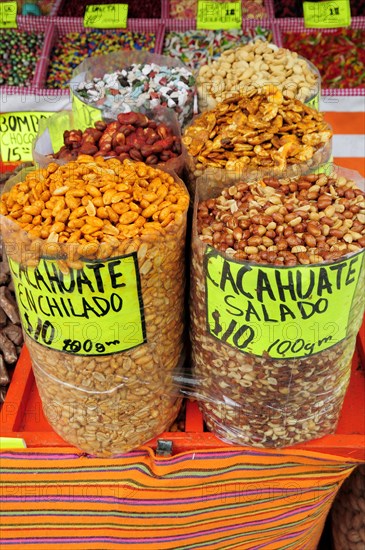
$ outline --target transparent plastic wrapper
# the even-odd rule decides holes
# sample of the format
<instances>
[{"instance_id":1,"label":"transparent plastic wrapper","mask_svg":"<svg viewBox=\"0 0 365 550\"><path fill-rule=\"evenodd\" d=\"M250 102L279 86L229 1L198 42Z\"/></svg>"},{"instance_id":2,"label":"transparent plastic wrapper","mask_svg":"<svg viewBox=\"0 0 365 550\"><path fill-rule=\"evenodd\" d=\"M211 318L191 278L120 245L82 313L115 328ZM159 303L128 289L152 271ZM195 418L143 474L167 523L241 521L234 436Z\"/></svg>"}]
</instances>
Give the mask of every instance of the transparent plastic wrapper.
<instances>
[{"instance_id":1,"label":"transparent plastic wrapper","mask_svg":"<svg viewBox=\"0 0 365 550\"><path fill-rule=\"evenodd\" d=\"M74 147L75 157L71 158L72 149L68 158L53 158L54 154L59 152L64 143L63 135L65 131L78 130L76 120L77 116L70 110L56 113L47 119L40 122L37 136L33 144L33 160L42 168L53 162L62 165L76 158L78 149ZM151 110L141 108L138 112L148 117L151 122L156 122L158 127L154 130L162 135L158 137L159 154L165 150L171 149L171 143L161 143L166 133L166 128L172 131L172 135L176 138L179 144L180 154L164 162L156 158L156 141L152 144L149 152L142 156L139 148L137 151L133 148L132 154L139 156L132 160L143 160L150 164L163 170L174 171L181 177L186 161L186 150L181 141L181 134L175 113L171 110L159 106ZM119 143L125 142L124 135L117 135L118 130L124 126L118 123L116 118L105 123L115 122L117 125L109 128L103 132L103 136L96 141L89 135L84 134L84 138L75 134L81 145L80 154L90 154L94 157L100 155L106 159L119 156L114 150ZM103 151L103 145L97 146L101 139L107 148ZM91 125L92 131L96 131L95 125ZM107 132L113 132L109 137ZM130 134L131 127L127 130ZM112 142L112 148L108 145ZM126 159L128 155L124 153Z\"/></svg>"},{"instance_id":2,"label":"transparent plastic wrapper","mask_svg":"<svg viewBox=\"0 0 365 550\"><path fill-rule=\"evenodd\" d=\"M161 104L174 111L181 127L189 123L193 116L195 88L195 78L189 69L179 60L166 56L144 52L114 52L114 53L85 60L74 71L70 85L73 109L76 114L76 121L82 129L101 119L115 119L115 113L127 112L143 107L149 110ZM132 64L141 66L141 73L137 72L136 67L132 68ZM160 67L164 67L163 73L158 71ZM124 73L114 73L128 69ZM160 73L162 79L160 83Z\"/></svg>"},{"instance_id":3,"label":"transparent plastic wrapper","mask_svg":"<svg viewBox=\"0 0 365 550\"><path fill-rule=\"evenodd\" d=\"M338 493L331 509L332 531L334 550L346 550L351 549L362 550L365 546L365 466L364 464L357 467L348 479L346 479Z\"/></svg>"},{"instance_id":4,"label":"transparent plastic wrapper","mask_svg":"<svg viewBox=\"0 0 365 550\"><path fill-rule=\"evenodd\" d=\"M177 380L183 359L184 301L185 272L184 255L186 220L189 198L183 182L175 175L170 175L141 163L100 159L96 162L74 162L64 166L50 165L46 169L31 172L27 180L23 175L8 183L2 196L2 231L18 301L25 340L30 353L35 375L45 414L55 431L67 441L86 452L102 456L125 452L149 440L168 428L176 416L181 402ZM19 210L13 203L12 187L16 192L26 221L22 229L23 218L9 219L7 208L16 214ZM41 230L37 229L37 216L48 216L53 205L52 222L59 215L51 227L46 217ZM133 201L126 203L120 196L131 192ZM105 206L92 205L101 195ZM48 197L43 211L39 202ZM74 237L66 242L67 229ZM168 191L175 194L170 204ZM118 221L111 221L119 210ZM157 216L148 222L153 211ZM109 218L100 217L105 210ZM23 182L20 187L13 187L19 181ZM135 216L139 209L144 215ZM26 199L23 191L28 188Z\"/></svg>"},{"instance_id":5,"label":"transparent plastic wrapper","mask_svg":"<svg viewBox=\"0 0 365 550\"><path fill-rule=\"evenodd\" d=\"M310 210L312 204L307 197L321 191L313 176L282 180L284 186L297 184L297 196L289 200L288 229L285 233L278 229L278 238L273 233L284 219L276 190L280 185L269 179L260 188L263 194L261 198L252 197L250 205L240 208L239 202L251 193L252 185L244 184L229 187L226 192L227 199L222 198L221 189L199 187L195 197L192 249L191 290L190 308L193 378L187 388L198 400L208 428L223 440L234 443L265 447L283 447L324 436L335 431L350 375L356 336L361 325L365 299L364 259L365 233L365 200L363 194L348 191L349 201L342 190L333 204L324 191L337 181L343 186L350 179L359 182L359 174L337 168L329 184L327 175L319 175L318 183L327 186L318 200L318 209ZM295 244L298 234L293 231L305 219L309 220L301 231L307 246ZM334 235L340 235L342 224L347 230L348 236L340 242ZM327 248L321 226L331 245L338 240L338 249ZM242 248L233 244L248 239ZM344 249L353 251L341 257ZM264 205L266 213L262 214L260 206Z\"/></svg>"},{"instance_id":6,"label":"transparent plastic wrapper","mask_svg":"<svg viewBox=\"0 0 365 550\"><path fill-rule=\"evenodd\" d=\"M183 142L187 149L186 176L189 191L193 194L198 178L204 179L207 185L220 187L242 180L254 181L265 176L276 176L285 174L286 177L293 177L315 171L331 160L332 144L332 129L324 119L322 114L296 99L285 101L282 92L272 85L267 85L259 91L255 90L242 95L238 94L220 103L212 110L198 115L184 131Z\"/></svg>"},{"instance_id":7,"label":"transparent plastic wrapper","mask_svg":"<svg viewBox=\"0 0 365 550\"><path fill-rule=\"evenodd\" d=\"M253 88L259 88L267 84L275 84L287 98L296 98L308 105L318 110L321 91L321 77L317 68L308 60L289 50L282 48L258 38L252 40L247 44L228 50L211 63L200 67L197 78L198 103L200 112L215 108L218 103L238 93L244 93Z\"/></svg>"}]
</instances>

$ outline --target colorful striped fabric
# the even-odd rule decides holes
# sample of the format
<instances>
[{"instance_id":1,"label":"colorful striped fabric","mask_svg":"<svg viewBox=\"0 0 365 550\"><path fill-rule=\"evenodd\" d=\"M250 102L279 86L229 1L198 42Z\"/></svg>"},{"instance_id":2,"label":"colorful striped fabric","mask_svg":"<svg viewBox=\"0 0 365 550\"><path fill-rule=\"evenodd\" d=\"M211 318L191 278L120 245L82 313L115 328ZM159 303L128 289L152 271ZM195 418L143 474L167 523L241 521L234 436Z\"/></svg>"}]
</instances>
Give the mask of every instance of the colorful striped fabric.
<instances>
[{"instance_id":1,"label":"colorful striped fabric","mask_svg":"<svg viewBox=\"0 0 365 550\"><path fill-rule=\"evenodd\" d=\"M196 549L223 550L315 550L328 512L337 490L356 465L352 462L323 454L309 452L244 450L240 447L177 454L171 458L158 457L147 447L113 459L97 459L74 453L68 449L61 452L54 449L34 449L3 452L1 456L1 548L60 550L122 549L149 550L192 550Z\"/></svg>"}]
</instances>

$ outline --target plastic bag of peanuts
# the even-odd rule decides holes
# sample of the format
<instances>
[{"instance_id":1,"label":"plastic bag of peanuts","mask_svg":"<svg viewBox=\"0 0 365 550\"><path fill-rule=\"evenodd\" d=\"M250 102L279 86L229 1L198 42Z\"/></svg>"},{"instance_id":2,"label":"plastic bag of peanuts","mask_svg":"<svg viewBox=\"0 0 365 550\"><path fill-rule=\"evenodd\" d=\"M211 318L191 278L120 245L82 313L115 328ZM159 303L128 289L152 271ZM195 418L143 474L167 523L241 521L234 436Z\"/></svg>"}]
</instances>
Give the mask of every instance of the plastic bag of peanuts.
<instances>
[{"instance_id":1,"label":"plastic bag of peanuts","mask_svg":"<svg viewBox=\"0 0 365 550\"><path fill-rule=\"evenodd\" d=\"M126 159L146 162L146 164L170 171L175 171L180 177L184 168L186 152L181 142L181 132L174 112L163 107L158 107L150 111L142 109L138 112L123 113L117 114L115 120L105 121L99 120L90 127L83 130L77 128L73 111L65 111L56 113L50 117L41 121L36 138L33 145L33 159L42 169L52 162L61 165L76 159L81 155L101 156L106 159L111 158L116 158L122 161Z\"/></svg>"},{"instance_id":2,"label":"plastic bag of peanuts","mask_svg":"<svg viewBox=\"0 0 365 550\"><path fill-rule=\"evenodd\" d=\"M288 446L334 433L350 376L350 365L364 310L365 193L356 185L362 183L359 174L334 167L333 175L320 174L281 179L265 178L255 183L239 182L222 190L198 186L195 200L192 246L191 298L190 304L193 377L189 389L198 400L208 427L221 439L238 444L268 447Z\"/></svg>"},{"instance_id":3,"label":"plastic bag of peanuts","mask_svg":"<svg viewBox=\"0 0 365 550\"><path fill-rule=\"evenodd\" d=\"M1 198L2 233L13 279L26 343L29 350L45 414L55 431L68 442L89 453L106 456L131 450L165 430L175 420L181 401L175 376L179 375L183 354L183 311L185 278L184 251L187 213L189 197L184 184L178 177L138 162L97 159L84 155L62 167L51 162L47 168L33 171L8 183Z\"/></svg>"},{"instance_id":4,"label":"plastic bag of peanuts","mask_svg":"<svg viewBox=\"0 0 365 550\"><path fill-rule=\"evenodd\" d=\"M323 114L296 99L285 98L282 92L274 85L267 85L258 90L254 89L244 94L237 94L224 100L213 109L198 115L184 131L182 140L187 149L186 179L190 193L194 193L197 178L205 177L206 184L217 186L221 181L234 183L242 179L254 181L265 176L285 174L289 177L310 173L331 160L332 130L324 119Z\"/></svg>"},{"instance_id":5,"label":"plastic bag of peanuts","mask_svg":"<svg viewBox=\"0 0 365 550\"><path fill-rule=\"evenodd\" d=\"M365 546L365 465L359 465L353 472L349 478L345 481L336 497L331 511L332 531L334 550L363 550Z\"/></svg>"}]
</instances>

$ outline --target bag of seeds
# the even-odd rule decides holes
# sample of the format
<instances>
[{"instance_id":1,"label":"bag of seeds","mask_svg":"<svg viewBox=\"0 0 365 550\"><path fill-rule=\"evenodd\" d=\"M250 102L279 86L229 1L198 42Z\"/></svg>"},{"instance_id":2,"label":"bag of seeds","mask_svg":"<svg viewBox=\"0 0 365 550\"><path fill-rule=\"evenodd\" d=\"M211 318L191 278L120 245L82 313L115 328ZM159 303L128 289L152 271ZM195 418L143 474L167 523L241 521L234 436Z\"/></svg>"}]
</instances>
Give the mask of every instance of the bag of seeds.
<instances>
[{"instance_id":1,"label":"bag of seeds","mask_svg":"<svg viewBox=\"0 0 365 550\"><path fill-rule=\"evenodd\" d=\"M56 113L40 124L39 131L33 146L33 157L36 163L43 168L53 161L60 165L77 159L79 155L102 156L106 159L111 158L116 158L122 161L126 159L146 162L146 164L182 174L185 163L186 152L182 145L180 129L174 112L163 107L157 107L149 112L142 108L139 112L119 113L116 119L108 122L100 120L94 123L92 127L87 128L83 131L77 128L74 113L70 111Z\"/></svg>"},{"instance_id":2,"label":"bag of seeds","mask_svg":"<svg viewBox=\"0 0 365 550\"><path fill-rule=\"evenodd\" d=\"M362 550L365 546L365 466L364 464L357 467L348 479L346 479L335 499L331 512L332 526L332 533L334 546L334 550Z\"/></svg>"},{"instance_id":3,"label":"bag of seeds","mask_svg":"<svg viewBox=\"0 0 365 550\"><path fill-rule=\"evenodd\" d=\"M269 447L287 446L334 433L350 376L350 365L364 310L365 193L357 185L361 178L357 173L336 168L332 175L320 174L281 179L269 177L250 184L243 181L212 194L211 189L198 185L195 201L192 252L191 301L190 305L194 395L198 398L208 427L222 439L239 444Z\"/></svg>"},{"instance_id":4,"label":"bag of seeds","mask_svg":"<svg viewBox=\"0 0 365 550\"><path fill-rule=\"evenodd\" d=\"M285 99L281 91L272 84L242 95L238 94L223 101L213 109L197 116L184 132L182 140L187 149L187 179L190 193L194 192L197 178L204 177L207 185L223 186L241 180L254 181L265 176L277 176L284 173L289 177L309 173L330 160L332 131L330 127L325 121L322 114L296 99Z\"/></svg>"},{"instance_id":5,"label":"bag of seeds","mask_svg":"<svg viewBox=\"0 0 365 550\"><path fill-rule=\"evenodd\" d=\"M181 401L174 376L179 373L183 351L184 247L189 196L183 183L178 177L138 162L80 156L78 160L62 166L51 163L47 168L30 172L25 178L10 182L1 198L1 216L3 236L15 288L22 324L45 414L55 431L70 443L87 452L102 456L128 451L164 431L176 417Z\"/></svg>"},{"instance_id":6,"label":"bag of seeds","mask_svg":"<svg viewBox=\"0 0 365 550\"><path fill-rule=\"evenodd\" d=\"M195 87L195 79L191 71L180 61L169 57L145 52L127 52L123 51L88 59L81 63L75 70L70 84L73 109L76 115L77 126L83 129L102 119L116 119L115 113L127 112L141 108L152 109L160 105L174 111L181 127L189 123L193 115Z\"/></svg>"}]
</instances>

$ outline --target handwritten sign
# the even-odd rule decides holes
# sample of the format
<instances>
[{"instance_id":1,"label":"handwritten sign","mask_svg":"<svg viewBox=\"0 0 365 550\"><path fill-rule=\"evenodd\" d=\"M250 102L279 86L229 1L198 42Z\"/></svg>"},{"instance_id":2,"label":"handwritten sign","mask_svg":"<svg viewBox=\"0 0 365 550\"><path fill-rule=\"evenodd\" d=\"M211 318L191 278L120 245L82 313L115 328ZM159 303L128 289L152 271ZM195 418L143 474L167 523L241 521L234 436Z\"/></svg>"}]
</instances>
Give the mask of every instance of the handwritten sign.
<instances>
[{"instance_id":1,"label":"handwritten sign","mask_svg":"<svg viewBox=\"0 0 365 550\"><path fill-rule=\"evenodd\" d=\"M75 125L78 129L85 130L86 128L93 127L95 122L102 120L102 112L98 109L90 106L85 103L71 90L72 109L74 114L74 119Z\"/></svg>"},{"instance_id":2,"label":"handwritten sign","mask_svg":"<svg viewBox=\"0 0 365 550\"><path fill-rule=\"evenodd\" d=\"M334 1L314 2L303 2L304 23L306 28L331 28L346 27L351 24L351 9L349 0L332 0Z\"/></svg>"},{"instance_id":3,"label":"handwritten sign","mask_svg":"<svg viewBox=\"0 0 365 550\"><path fill-rule=\"evenodd\" d=\"M10 2L0 2L0 28L17 28L17 22L16 18L17 14L17 1L12 1Z\"/></svg>"},{"instance_id":4,"label":"handwritten sign","mask_svg":"<svg viewBox=\"0 0 365 550\"><path fill-rule=\"evenodd\" d=\"M282 268L228 260L215 249L208 247L205 255L207 331L214 337L246 353L261 356L266 353L273 358L298 358L318 353L329 348L345 338L348 332L351 310L361 276L363 284L365 251L348 258L326 265L311 265Z\"/></svg>"},{"instance_id":5,"label":"handwritten sign","mask_svg":"<svg viewBox=\"0 0 365 550\"><path fill-rule=\"evenodd\" d=\"M68 275L61 271L56 260L42 258L36 268L21 266L10 258L9 263L12 275L23 328L29 337L48 348L78 355L108 355L130 349L146 342L146 334L137 253L113 258L109 260L85 260L82 269L70 269Z\"/></svg>"},{"instance_id":6,"label":"handwritten sign","mask_svg":"<svg viewBox=\"0 0 365 550\"><path fill-rule=\"evenodd\" d=\"M198 0L197 21L197 29L219 30L240 29L242 26L242 9L241 2L231 2L223 3L205 0Z\"/></svg>"},{"instance_id":7,"label":"handwritten sign","mask_svg":"<svg viewBox=\"0 0 365 550\"><path fill-rule=\"evenodd\" d=\"M0 115L0 143L1 157L3 162L28 161L32 161L32 144L38 132L39 121L43 119L47 118L53 114L52 112L13 112Z\"/></svg>"},{"instance_id":8,"label":"handwritten sign","mask_svg":"<svg viewBox=\"0 0 365 550\"><path fill-rule=\"evenodd\" d=\"M90 5L86 6L84 17L84 27L107 28L127 28L128 8L128 4L106 4L104 5Z\"/></svg>"}]
</instances>

